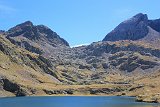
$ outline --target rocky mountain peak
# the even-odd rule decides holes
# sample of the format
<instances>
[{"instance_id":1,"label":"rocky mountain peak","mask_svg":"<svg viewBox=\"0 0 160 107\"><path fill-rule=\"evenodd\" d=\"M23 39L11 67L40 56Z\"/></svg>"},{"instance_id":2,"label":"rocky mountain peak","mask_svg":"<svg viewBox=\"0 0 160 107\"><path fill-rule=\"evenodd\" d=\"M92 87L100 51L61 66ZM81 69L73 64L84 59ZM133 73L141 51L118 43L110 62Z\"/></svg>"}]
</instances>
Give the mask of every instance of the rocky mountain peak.
<instances>
[{"instance_id":1,"label":"rocky mountain peak","mask_svg":"<svg viewBox=\"0 0 160 107\"><path fill-rule=\"evenodd\" d=\"M148 18L146 14L138 13L140 14L138 14L127 20L119 24L114 30L107 34L105 38L104 37L103 41L111 41L126 40L136 40L140 39L144 37L148 34L148 27L147 29L148 23Z\"/></svg>"},{"instance_id":2,"label":"rocky mountain peak","mask_svg":"<svg viewBox=\"0 0 160 107\"><path fill-rule=\"evenodd\" d=\"M33 26L33 23L30 21L26 21L23 23L19 25L23 26Z\"/></svg>"},{"instance_id":3,"label":"rocky mountain peak","mask_svg":"<svg viewBox=\"0 0 160 107\"><path fill-rule=\"evenodd\" d=\"M125 23L127 24L129 23L132 24L137 24L143 22L143 23L147 23L148 19L148 18L147 14L137 13L139 14L137 14L131 18L127 20L126 20L120 24L124 23L122 24L126 24Z\"/></svg>"},{"instance_id":4,"label":"rocky mountain peak","mask_svg":"<svg viewBox=\"0 0 160 107\"><path fill-rule=\"evenodd\" d=\"M8 30L6 33L7 36L6 37L13 43L22 47L23 47L28 50L37 53L41 53L40 50L42 50L47 51L44 49L49 49L53 47L57 47L62 46L60 47L69 46L69 43L58 35L57 33L51 30L51 29L44 25L34 25L31 21L27 21L21 24L18 24L18 25Z\"/></svg>"},{"instance_id":5,"label":"rocky mountain peak","mask_svg":"<svg viewBox=\"0 0 160 107\"><path fill-rule=\"evenodd\" d=\"M148 20L148 18L147 14L139 13L134 16L132 17L135 18L143 20Z\"/></svg>"},{"instance_id":6,"label":"rocky mountain peak","mask_svg":"<svg viewBox=\"0 0 160 107\"><path fill-rule=\"evenodd\" d=\"M23 29L22 30L26 28L30 27L30 28L34 26L32 22L30 21L26 21L26 22L19 24L12 28L7 31L11 32L17 30Z\"/></svg>"}]
</instances>

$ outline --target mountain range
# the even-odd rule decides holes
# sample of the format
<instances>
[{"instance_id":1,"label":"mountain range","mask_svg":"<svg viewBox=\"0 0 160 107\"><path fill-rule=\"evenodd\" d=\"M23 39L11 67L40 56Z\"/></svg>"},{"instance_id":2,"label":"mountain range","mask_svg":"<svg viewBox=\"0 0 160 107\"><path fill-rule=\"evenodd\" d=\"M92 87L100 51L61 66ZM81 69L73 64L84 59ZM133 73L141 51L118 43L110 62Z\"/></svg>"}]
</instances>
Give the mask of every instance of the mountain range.
<instances>
[{"instance_id":1,"label":"mountain range","mask_svg":"<svg viewBox=\"0 0 160 107\"><path fill-rule=\"evenodd\" d=\"M51 95L80 95L78 94L85 95L119 95L138 96L137 101L156 102L160 101L159 89L160 87L159 79L160 81L160 19L153 20L149 20L146 14L140 13L121 23L113 30L106 35L102 41L94 42L89 45L76 47L71 48L68 42L62 38L55 32L46 26L42 25L34 25L30 20L11 28L7 31L0 30L0 96L18 96Z\"/></svg>"}]
</instances>

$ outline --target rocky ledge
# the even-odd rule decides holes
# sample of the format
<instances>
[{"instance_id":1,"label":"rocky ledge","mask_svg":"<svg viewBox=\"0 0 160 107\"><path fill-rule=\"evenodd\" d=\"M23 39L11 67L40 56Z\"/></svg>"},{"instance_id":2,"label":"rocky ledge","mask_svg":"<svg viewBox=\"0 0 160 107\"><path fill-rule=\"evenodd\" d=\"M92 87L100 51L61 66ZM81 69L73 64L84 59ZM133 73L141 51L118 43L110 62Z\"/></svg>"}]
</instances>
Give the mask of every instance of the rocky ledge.
<instances>
[{"instance_id":1,"label":"rocky ledge","mask_svg":"<svg viewBox=\"0 0 160 107\"><path fill-rule=\"evenodd\" d=\"M153 103L160 103L160 93L159 93L155 95L146 95L148 94L144 95L140 95L136 97L136 101L138 102L142 102Z\"/></svg>"}]
</instances>

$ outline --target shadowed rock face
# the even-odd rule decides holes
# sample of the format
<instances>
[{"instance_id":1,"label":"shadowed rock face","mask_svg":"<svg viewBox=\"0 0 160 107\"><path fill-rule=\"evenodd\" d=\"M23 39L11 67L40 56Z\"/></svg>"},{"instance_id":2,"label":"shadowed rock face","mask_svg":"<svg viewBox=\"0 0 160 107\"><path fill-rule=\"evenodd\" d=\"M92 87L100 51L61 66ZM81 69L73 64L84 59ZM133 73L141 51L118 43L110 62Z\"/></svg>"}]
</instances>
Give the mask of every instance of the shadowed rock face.
<instances>
[{"instance_id":1,"label":"shadowed rock face","mask_svg":"<svg viewBox=\"0 0 160 107\"><path fill-rule=\"evenodd\" d=\"M32 52L38 53L42 53L42 49L45 44L45 48L52 47L63 46L61 47L69 46L68 42L66 41L62 38L55 32L54 32L49 28L43 25L36 25L38 26L33 25L33 23L29 21L27 21L14 27L10 29L6 32L7 36L7 37L11 42L28 50Z\"/></svg>"},{"instance_id":2,"label":"shadowed rock face","mask_svg":"<svg viewBox=\"0 0 160 107\"><path fill-rule=\"evenodd\" d=\"M108 34L106 36L103 40L104 41L110 41L125 40L137 40L141 38L142 38L148 34L148 27L147 29L148 22L148 18L146 14L139 13L141 14L138 14L127 20L121 23L112 31Z\"/></svg>"},{"instance_id":3,"label":"shadowed rock face","mask_svg":"<svg viewBox=\"0 0 160 107\"><path fill-rule=\"evenodd\" d=\"M0 34L4 34L6 32L4 30L0 30Z\"/></svg>"},{"instance_id":4,"label":"shadowed rock face","mask_svg":"<svg viewBox=\"0 0 160 107\"><path fill-rule=\"evenodd\" d=\"M160 32L160 19L155 19L157 20L149 20L148 25L152 28L158 32Z\"/></svg>"},{"instance_id":5,"label":"shadowed rock face","mask_svg":"<svg viewBox=\"0 0 160 107\"><path fill-rule=\"evenodd\" d=\"M36 39L37 35L34 33L37 33L37 29L35 29L33 24L31 23L33 22L27 21L14 27L8 30L8 37L16 37L22 35L27 38L32 39Z\"/></svg>"},{"instance_id":6,"label":"shadowed rock face","mask_svg":"<svg viewBox=\"0 0 160 107\"><path fill-rule=\"evenodd\" d=\"M4 90L14 93L15 93L16 96L26 96L27 94L24 90L20 89L20 86L18 84L14 83L11 81L7 79L0 79L0 82Z\"/></svg>"},{"instance_id":7,"label":"shadowed rock face","mask_svg":"<svg viewBox=\"0 0 160 107\"><path fill-rule=\"evenodd\" d=\"M152 20L148 20L148 18L146 14L138 13L140 14L138 14L127 20L119 24L114 30L107 34L103 40L104 41L110 41L127 40L138 40L143 38L146 37L149 32L148 26L149 27L150 27L154 30L158 32L160 32L160 19Z\"/></svg>"}]
</instances>

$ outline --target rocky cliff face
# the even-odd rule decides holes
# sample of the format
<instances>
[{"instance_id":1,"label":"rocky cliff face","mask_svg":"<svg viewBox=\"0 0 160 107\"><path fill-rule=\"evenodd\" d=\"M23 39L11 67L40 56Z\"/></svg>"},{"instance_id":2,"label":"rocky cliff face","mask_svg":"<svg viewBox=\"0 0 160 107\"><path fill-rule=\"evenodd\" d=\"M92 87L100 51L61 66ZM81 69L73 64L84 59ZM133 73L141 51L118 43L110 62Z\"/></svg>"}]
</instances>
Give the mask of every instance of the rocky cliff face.
<instances>
[{"instance_id":1,"label":"rocky cliff face","mask_svg":"<svg viewBox=\"0 0 160 107\"><path fill-rule=\"evenodd\" d=\"M69 46L68 42L66 41L50 29L47 27L43 25L36 25L38 26L33 25L33 23L29 21L27 21L14 27L10 29L6 32L7 36L8 39L13 43L28 50L32 52L39 53L44 53L46 51L45 48L50 47L58 47L63 46L61 47Z\"/></svg>"},{"instance_id":2,"label":"rocky cliff face","mask_svg":"<svg viewBox=\"0 0 160 107\"><path fill-rule=\"evenodd\" d=\"M144 37L148 34L148 27L147 29L148 22L148 18L146 14L140 14L142 13L138 14L127 20L121 23L112 31L108 34L106 36L103 40L104 41L110 41L125 40L137 40Z\"/></svg>"},{"instance_id":3,"label":"rocky cliff face","mask_svg":"<svg viewBox=\"0 0 160 107\"><path fill-rule=\"evenodd\" d=\"M149 28L153 29L154 30L155 30L158 34L160 30L159 25L160 27L160 21L159 19L155 20L148 20L148 18L146 14L138 13L140 14L138 14L127 20L119 24L114 30L107 34L103 40L104 41L110 41L127 40L135 40L133 41L137 40L142 39L148 35L149 33L151 34ZM156 38L154 39L160 39L160 37ZM152 37L154 35L149 35Z\"/></svg>"},{"instance_id":4,"label":"rocky cliff face","mask_svg":"<svg viewBox=\"0 0 160 107\"><path fill-rule=\"evenodd\" d=\"M157 20L150 20L148 21L148 25L153 29L158 32L160 32L160 19L155 19Z\"/></svg>"}]
</instances>

